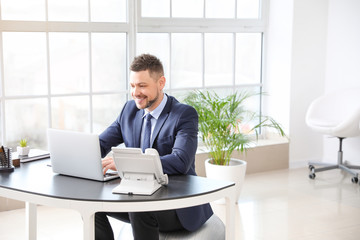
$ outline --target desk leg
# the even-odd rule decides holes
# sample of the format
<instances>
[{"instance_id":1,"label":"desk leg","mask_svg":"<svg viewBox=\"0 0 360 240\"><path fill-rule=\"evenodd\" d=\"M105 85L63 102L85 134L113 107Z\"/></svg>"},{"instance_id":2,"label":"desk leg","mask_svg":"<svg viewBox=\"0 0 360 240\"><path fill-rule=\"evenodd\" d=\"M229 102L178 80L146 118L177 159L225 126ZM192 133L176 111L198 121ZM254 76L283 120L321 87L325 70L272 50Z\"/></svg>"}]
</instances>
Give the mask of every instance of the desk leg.
<instances>
[{"instance_id":1,"label":"desk leg","mask_svg":"<svg viewBox=\"0 0 360 240\"><path fill-rule=\"evenodd\" d=\"M37 230L37 205L29 202L26 202L26 235L28 240L36 240Z\"/></svg>"},{"instance_id":2,"label":"desk leg","mask_svg":"<svg viewBox=\"0 0 360 240\"><path fill-rule=\"evenodd\" d=\"M83 239L86 240L91 240L95 239L95 233L94 222L94 218L95 214L93 213L82 213L83 225Z\"/></svg>"},{"instance_id":3,"label":"desk leg","mask_svg":"<svg viewBox=\"0 0 360 240\"><path fill-rule=\"evenodd\" d=\"M225 198L226 202L226 240L235 240L235 225L234 227L235 221L235 200L234 196L229 196Z\"/></svg>"}]
</instances>

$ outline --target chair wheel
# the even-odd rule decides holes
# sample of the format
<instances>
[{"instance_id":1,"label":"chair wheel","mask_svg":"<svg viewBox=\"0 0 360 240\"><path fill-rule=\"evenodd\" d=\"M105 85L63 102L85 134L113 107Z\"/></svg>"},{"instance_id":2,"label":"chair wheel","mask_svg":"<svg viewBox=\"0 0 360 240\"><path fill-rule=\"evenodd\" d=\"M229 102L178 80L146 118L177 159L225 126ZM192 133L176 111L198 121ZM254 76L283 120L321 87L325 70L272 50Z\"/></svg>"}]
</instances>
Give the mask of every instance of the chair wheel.
<instances>
[{"instance_id":1,"label":"chair wheel","mask_svg":"<svg viewBox=\"0 0 360 240\"><path fill-rule=\"evenodd\" d=\"M309 173L309 178L311 179L315 179L316 176L315 173L311 173L310 175Z\"/></svg>"},{"instance_id":2,"label":"chair wheel","mask_svg":"<svg viewBox=\"0 0 360 240\"><path fill-rule=\"evenodd\" d=\"M309 170L311 170L315 167L312 165L310 165L308 166Z\"/></svg>"},{"instance_id":3,"label":"chair wheel","mask_svg":"<svg viewBox=\"0 0 360 240\"><path fill-rule=\"evenodd\" d=\"M351 179L352 183L358 183L358 178L356 177L354 177Z\"/></svg>"}]
</instances>

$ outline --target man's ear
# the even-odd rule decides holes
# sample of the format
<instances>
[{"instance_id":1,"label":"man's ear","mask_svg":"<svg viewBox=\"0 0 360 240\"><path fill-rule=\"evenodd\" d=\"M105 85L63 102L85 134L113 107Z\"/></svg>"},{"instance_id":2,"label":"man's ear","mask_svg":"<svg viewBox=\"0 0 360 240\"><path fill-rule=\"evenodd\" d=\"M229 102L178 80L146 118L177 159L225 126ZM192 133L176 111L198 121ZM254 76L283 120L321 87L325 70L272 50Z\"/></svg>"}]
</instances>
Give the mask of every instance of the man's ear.
<instances>
[{"instance_id":1,"label":"man's ear","mask_svg":"<svg viewBox=\"0 0 360 240\"><path fill-rule=\"evenodd\" d=\"M161 76L158 81L160 87L162 90L165 86L166 80L164 76Z\"/></svg>"}]
</instances>

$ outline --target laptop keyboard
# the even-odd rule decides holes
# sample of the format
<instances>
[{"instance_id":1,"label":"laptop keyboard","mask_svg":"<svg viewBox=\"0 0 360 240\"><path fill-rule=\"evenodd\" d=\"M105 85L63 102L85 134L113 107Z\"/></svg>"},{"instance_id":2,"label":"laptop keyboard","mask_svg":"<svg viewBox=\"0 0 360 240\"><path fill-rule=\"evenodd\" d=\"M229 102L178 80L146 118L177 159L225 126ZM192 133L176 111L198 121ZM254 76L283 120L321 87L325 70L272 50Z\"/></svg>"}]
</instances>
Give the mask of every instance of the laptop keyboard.
<instances>
[{"instance_id":1,"label":"laptop keyboard","mask_svg":"<svg viewBox=\"0 0 360 240\"><path fill-rule=\"evenodd\" d=\"M105 173L104 177L107 177L119 175L118 174L117 172L108 172L106 173Z\"/></svg>"}]
</instances>

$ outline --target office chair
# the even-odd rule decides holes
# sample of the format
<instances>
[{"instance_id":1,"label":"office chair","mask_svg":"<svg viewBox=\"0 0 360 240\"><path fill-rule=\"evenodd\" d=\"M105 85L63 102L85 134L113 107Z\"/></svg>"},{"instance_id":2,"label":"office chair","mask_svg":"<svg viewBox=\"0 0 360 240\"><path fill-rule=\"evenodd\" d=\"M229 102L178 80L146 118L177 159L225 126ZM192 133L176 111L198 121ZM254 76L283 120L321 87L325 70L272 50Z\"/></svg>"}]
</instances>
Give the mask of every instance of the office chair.
<instances>
[{"instance_id":1,"label":"office chair","mask_svg":"<svg viewBox=\"0 0 360 240\"><path fill-rule=\"evenodd\" d=\"M354 184L358 182L358 173L350 169L360 169L360 166L348 165L345 160L343 163L343 158L342 143L345 138L354 137L360 135L360 88L354 88L348 89L338 89L337 91L325 94L319 97L312 102L309 107L306 114L306 125L316 132L317 132L339 138L339 146L337 164L332 164L320 162L308 162L310 173L308 178L313 179L316 177L315 173L338 168L347 172L353 176L351 180ZM324 166L316 169L314 165Z\"/></svg>"},{"instance_id":2,"label":"office chair","mask_svg":"<svg viewBox=\"0 0 360 240\"><path fill-rule=\"evenodd\" d=\"M159 240L206 240L210 239L215 240L225 240L225 225L217 215L213 214L204 225L200 227L201 228L194 232L189 232L185 230L174 232L160 232ZM116 240L133 240L132 229L130 224L124 223Z\"/></svg>"}]
</instances>

